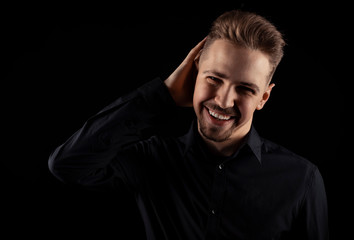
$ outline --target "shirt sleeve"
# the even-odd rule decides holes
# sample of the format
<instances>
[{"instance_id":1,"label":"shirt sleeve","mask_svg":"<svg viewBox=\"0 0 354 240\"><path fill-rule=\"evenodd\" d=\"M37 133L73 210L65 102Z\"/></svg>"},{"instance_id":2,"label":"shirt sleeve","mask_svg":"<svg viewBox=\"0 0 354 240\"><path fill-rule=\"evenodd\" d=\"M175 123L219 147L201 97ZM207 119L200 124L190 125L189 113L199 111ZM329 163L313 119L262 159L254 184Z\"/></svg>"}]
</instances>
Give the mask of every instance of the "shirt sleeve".
<instances>
[{"instance_id":1,"label":"shirt sleeve","mask_svg":"<svg viewBox=\"0 0 354 240\"><path fill-rule=\"evenodd\" d=\"M133 144L146 139L155 134L166 133L171 130L170 123L165 119L176 119L172 116L176 106L163 81L159 78L151 81L134 91L126 95L119 98L111 104L87 120L81 129L75 133L64 143L55 149L50 156L48 162L49 168L53 175L63 182L68 183L91 187L114 187L117 173L108 165L119 151Z\"/></svg>"},{"instance_id":2,"label":"shirt sleeve","mask_svg":"<svg viewBox=\"0 0 354 240\"><path fill-rule=\"evenodd\" d=\"M301 216L303 217L303 221L302 221L306 237L303 239L320 240L329 240L328 219L327 198L324 184L323 179L317 167L316 167L311 178L311 179L307 193L306 193L302 208Z\"/></svg>"}]
</instances>

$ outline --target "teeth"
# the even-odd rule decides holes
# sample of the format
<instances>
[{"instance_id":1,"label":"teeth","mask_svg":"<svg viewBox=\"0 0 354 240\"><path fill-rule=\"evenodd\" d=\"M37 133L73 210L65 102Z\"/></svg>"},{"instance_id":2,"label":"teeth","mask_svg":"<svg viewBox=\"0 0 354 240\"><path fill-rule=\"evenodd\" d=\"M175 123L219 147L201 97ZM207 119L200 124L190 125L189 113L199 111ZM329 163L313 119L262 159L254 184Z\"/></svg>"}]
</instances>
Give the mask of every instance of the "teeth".
<instances>
[{"instance_id":1,"label":"teeth","mask_svg":"<svg viewBox=\"0 0 354 240\"><path fill-rule=\"evenodd\" d=\"M214 112L209 109L209 114L214 117L220 120L228 120L232 117L229 116L221 115Z\"/></svg>"}]
</instances>

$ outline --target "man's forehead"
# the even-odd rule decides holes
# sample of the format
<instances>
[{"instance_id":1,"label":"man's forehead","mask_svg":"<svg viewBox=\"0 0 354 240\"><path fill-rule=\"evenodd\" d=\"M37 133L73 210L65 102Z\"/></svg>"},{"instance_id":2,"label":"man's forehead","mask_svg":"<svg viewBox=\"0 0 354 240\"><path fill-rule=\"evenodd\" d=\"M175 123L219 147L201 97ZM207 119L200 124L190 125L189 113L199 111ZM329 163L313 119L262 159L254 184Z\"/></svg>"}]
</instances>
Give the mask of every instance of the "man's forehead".
<instances>
[{"instance_id":1,"label":"man's forehead","mask_svg":"<svg viewBox=\"0 0 354 240\"><path fill-rule=\"evenodd\" d=\"M250 82L267 81L271 70L271 66L267 56L259 50L254 50L238 47L225 40L215 40L208 48L203 59L200 63L200 69L203 72L213 73L217 74L221 77L226 79Z\"/></svg>"}]
</instances>

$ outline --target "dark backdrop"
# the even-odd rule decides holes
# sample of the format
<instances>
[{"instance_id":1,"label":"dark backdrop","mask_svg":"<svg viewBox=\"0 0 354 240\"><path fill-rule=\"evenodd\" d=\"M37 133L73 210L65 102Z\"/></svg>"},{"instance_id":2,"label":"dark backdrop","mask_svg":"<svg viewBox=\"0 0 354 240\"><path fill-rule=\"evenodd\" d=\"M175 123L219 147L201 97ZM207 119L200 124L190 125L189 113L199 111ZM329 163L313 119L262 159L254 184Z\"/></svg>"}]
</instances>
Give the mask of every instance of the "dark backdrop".
<instances>
[{"instance_id":1,"label":"dark backdrop","mask_svg":"<svg viewBox=\"0 0 354 240\"><path fill-rule=\"evenodd\" d=\"M189 6L171 3L162 6L130 4L111 6L51 6L47 5L11 6L2 10L6 13L2 26L2 52L4 71L2 71L2 112L4 152L1 162L1 169L4 186L2 192L5 226L14 236L25 233L41 236L89 236L98 235L103 239L116 235L131 233L130 240L144 236L144 229L133 199L125 190L114 194L91 192L63 185L48 172L47 161L50 153L83 125L86 120L105 106L123 94L158 76L165 77L176 68L191 48L207 34L212 21L224 11L239 8L257 12L272 21L284 35L286 40L285 55L274 76L275 87L265 109L256 113L254 124L262 136L274 141L305 157L318 166L323 176L327 191L330 217L330 229L333 240L342 233L346 226L341 218L347 197L349 177L343 173L350 159L344 152L345 138L348 134L345 114L350 80L344 72L347 67L343 58L347 53L344 14L345 7L340 5L292 4L285 1L281 4L260 4L235 2L231 4L208 4Z\"/></svg>"}]
</instances>

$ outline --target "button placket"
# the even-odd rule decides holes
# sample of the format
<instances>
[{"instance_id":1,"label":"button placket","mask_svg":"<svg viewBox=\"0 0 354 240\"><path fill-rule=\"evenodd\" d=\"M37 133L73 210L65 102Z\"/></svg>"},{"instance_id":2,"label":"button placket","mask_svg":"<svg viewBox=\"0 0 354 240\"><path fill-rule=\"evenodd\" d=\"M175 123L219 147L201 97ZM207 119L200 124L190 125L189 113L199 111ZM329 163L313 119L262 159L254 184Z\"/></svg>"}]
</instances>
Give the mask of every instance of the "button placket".
<instances>
[{"instance_id":1,"label":"button placket","mask_svg":"<svg viewBox=\"0 0 354 240\"><path fill-rule=\"evenodd\" d=\"M222 163L215 166L215 171L213 187L211 199L210 212L210 218L208 219L207 230L207 235L206 233L207 238L215 239L214 237L218 235L218 228L220 220L221 216L222 218L221 211L224 197L226 184L225 167L224 163Z\"/></svg>"}]
</instances>

